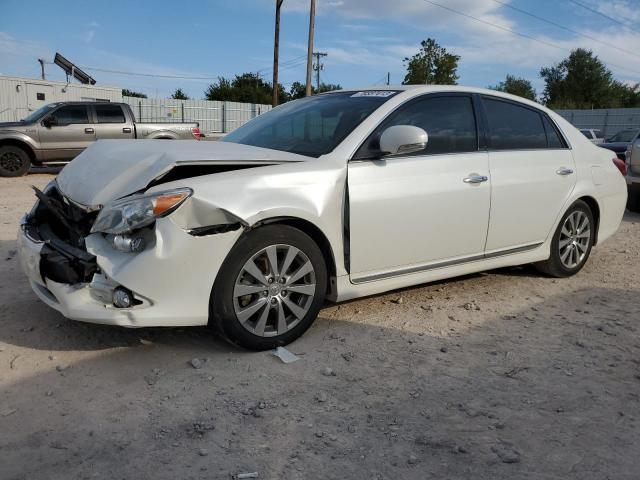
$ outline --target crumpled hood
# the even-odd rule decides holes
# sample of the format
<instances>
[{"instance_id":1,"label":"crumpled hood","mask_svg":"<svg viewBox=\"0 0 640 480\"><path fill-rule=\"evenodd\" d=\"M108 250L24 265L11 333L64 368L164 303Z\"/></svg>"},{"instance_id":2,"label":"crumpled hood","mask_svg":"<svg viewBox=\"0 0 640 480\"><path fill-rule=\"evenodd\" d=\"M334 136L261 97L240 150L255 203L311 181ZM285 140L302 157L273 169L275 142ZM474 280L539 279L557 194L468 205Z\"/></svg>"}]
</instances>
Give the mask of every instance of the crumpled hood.
<instances>
[{"instance_id":1,"label":"crumpled hood","mask_svg":"<svg viewBox=\"0 0 640 480\"><path fill-rule=\"evenodd\" d=\"M274 164L286 162L307 161L310 157L279 151L226 142L217 142L186 140L101 140L94 143L63 169L57 178L58 185L63 194L75 202L86 206L97 207L111 201L144 189L154 180L175 166L183 164L206 164L214 162L218 164Z\"/></svg>"}]
</instances>

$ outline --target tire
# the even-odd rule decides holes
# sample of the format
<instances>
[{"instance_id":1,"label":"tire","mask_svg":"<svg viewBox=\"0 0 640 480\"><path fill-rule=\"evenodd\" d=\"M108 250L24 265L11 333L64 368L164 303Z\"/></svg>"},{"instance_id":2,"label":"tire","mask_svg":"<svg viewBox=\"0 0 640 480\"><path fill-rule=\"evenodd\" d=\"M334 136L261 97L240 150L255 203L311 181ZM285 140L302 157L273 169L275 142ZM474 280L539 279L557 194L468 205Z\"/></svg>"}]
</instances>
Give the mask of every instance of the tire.
<instances>
[{"instance_id":1,"label":"tire","mask_svg":"<svg viewBox=\"0 0 640 480\"><path fill-rule=\"evenodd\" d=\"M633 188L629 187L628 190L627 209L633 212L640 213L640 188L638 188L637 185Z\"/></svg>"},{"instance_id":2,"label":"tire","mask_svg":"<svg viewBox=\"0 0 640 480\"><path fill-rule=\"evenodd\" d=\"M217 276L210 298L210 324L230 342L251 350L265 350L288 344L304 333L312 324L324 303L327 287L327 268L322 252L315 242L301 230L285 225L267 225L251 231L242 236L226 258ZM276 273L272 267L274 257ZM254 270L251 265L256 266L258 271ZM277 276L279 269L283 275ZM256 276L249 274L251 269ZM297 278L297 274L305 274Z\"/></svg>"},{"instance_id":3,"label":"tire","mask_svg":"<svg viewBox=\"0 0 640 480\"><path fill-rule=\"evenodd\" d=\"M551 242L549 259L535 265L538 270L551 276L561 278L568 277L576 274L582 269L589 257L594 242L596 226L591 208L582 200L578 200L566 211L558 225ZM585 218L588 223L583 225Z\"/></svg>"},{"instance_id":4,"label":"tire","mask_svg":"<svg viewBox=\"0 0 640 480\"><path fill-rule=\"evenodd\" d=\"M17 177L22 176L28 173L31 164L29 155L25 150L17 146L11 145L0 146L0 176L7 177Z\"/></svg>"}]
</instances>

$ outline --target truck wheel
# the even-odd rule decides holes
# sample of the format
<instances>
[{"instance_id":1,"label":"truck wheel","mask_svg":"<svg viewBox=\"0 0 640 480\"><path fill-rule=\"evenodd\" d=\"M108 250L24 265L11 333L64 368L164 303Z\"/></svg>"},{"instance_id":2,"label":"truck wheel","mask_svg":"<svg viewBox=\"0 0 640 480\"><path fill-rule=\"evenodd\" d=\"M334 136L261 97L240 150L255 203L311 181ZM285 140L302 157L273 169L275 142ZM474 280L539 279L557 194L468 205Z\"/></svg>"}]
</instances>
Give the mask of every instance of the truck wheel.
<instances>
[{"instance_id":1,"label":"truck wheel","mask_svg":"<svg viewBox=\"0 0 640 480\"><path fill-rule=\"evenodd\" d=\"M25 150L19 147L11 145L8 145L0 147L0 176L7 177L16 177L25 175L29 171L30 165L30 160L29 156Z\"/></svg>"},{"instance_id":2,"label":"truck wheel","mask_svg":"<svg viewBox=\"0 0 640 480\"><path fill-rule=\"evenodd\" d=\"M628 190L627 209L633 212L640 213L640 188L631 188L631 186Z\"/></svg>"},{"instance_id":3,"label":"truck wheel","mask_svg":"<svg viewBox=\"0 0 640 480\"><path fill-rule=\"evenodd\" d=\"M288 344L304 333L314 321L325 300L327 284L327 269L321 250L309 236L295 228L283 225L268 225L251 231L241 237L229 254L218 273L210 298L210 324L231 342L252 350L265 350Z\"/></svg>"}]
</instances>

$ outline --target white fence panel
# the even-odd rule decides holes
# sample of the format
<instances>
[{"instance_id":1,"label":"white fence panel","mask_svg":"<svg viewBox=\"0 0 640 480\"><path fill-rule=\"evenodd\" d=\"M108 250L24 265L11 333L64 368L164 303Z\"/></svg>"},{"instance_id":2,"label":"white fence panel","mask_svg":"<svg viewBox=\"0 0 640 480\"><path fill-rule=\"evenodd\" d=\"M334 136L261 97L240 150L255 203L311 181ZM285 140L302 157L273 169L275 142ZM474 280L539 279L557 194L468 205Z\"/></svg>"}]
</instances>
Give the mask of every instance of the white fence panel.
<instances>
[{"instance_id":1,"label":"white fence panel","mask_svg":"<svg viewBox=\"0 0 640 480\"><path fill-rule=\"evenodd\" d=\"M125 96L122 100L131 106L137 121L144 122L198 122L203 133L227 133L231 131L272 108L270 105L200 100L151 99Z\"/></svg>"}]
</instances>

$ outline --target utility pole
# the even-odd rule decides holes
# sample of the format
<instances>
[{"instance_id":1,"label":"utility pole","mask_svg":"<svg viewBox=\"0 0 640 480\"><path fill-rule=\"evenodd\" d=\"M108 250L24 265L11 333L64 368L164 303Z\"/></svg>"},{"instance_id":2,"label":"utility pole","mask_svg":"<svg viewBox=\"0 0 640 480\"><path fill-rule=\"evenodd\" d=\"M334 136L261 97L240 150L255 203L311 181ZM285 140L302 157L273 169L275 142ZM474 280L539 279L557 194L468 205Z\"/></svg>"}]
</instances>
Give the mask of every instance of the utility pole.
<instances>
[{"instance_id":1,"label":"utility pole","mask_svg":"<svg viewBox=\"0 0 640 480\"><path fill-rule=\"evenodd\" d=\"M310 96L312 93L311 83L312 79L312 69L313 65L312 60L313 52L314 30L315 10L316 4L316 0L310 0L310 9L309 30L308 43L307 60L306 83L306 96Z\"/></svg>"},{"instance_id":2,"label":"utility pole","mask_svg":"<svg viewBox=\"0 0 640 480\"><path fill-rule=\"evenodd\" d=\"M327 56L329 54L322 52L314 52L313 54L316 58L316 62L314 66L313 67L316 72L316 83L317 93L321 92L320 91L320 71L323 70L324 65L321 63L320 58L323 57Z\"/></svg>"},{"instance_id":3,"label":"utility pole","mask_svg":"<svg viewBox=\"0 0 640 480\"><path fill-rule=\"evenodd\" d=\"M39 64L40 62L41 68L41 78L42 80L46 80L45 73L45 60L43 59L38 59Z\"/></svg>"},{"instance_id":4,"label":"utility pole","mask_svg":"<svg viewBox=\"0 0 640 480\"><path fill-rule=\"evenodd\" d=\"M274 45L273 75L272 90L273 90L272 97L272 106L275 107L278 105L278 92L279 88L278 75L279 53L279 44L280 22L280 11L284 0L276 0L275 28Z\"/></svg>"}]
</instances>

